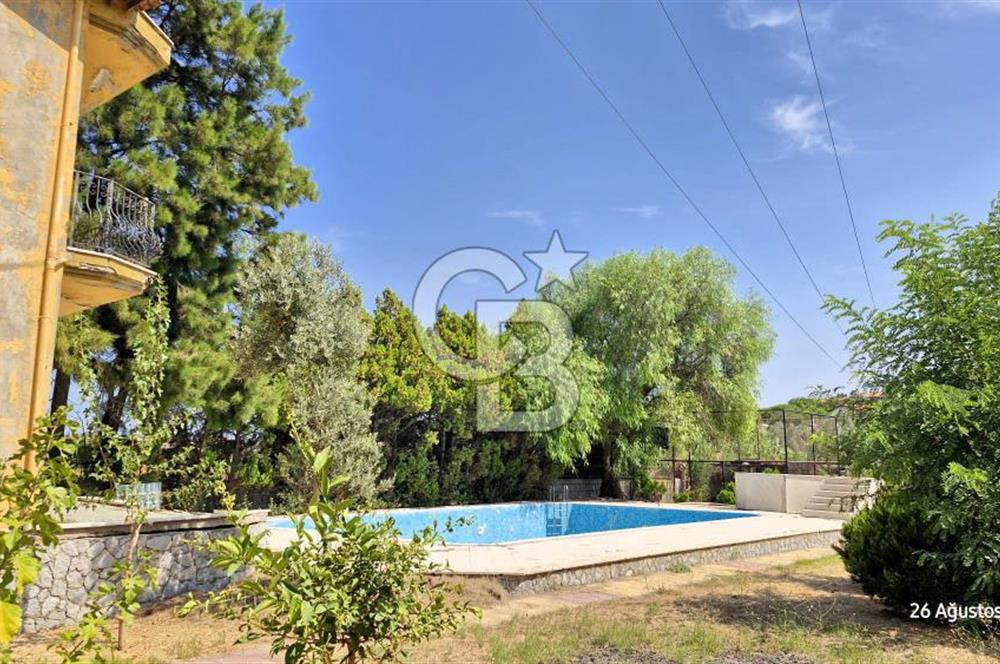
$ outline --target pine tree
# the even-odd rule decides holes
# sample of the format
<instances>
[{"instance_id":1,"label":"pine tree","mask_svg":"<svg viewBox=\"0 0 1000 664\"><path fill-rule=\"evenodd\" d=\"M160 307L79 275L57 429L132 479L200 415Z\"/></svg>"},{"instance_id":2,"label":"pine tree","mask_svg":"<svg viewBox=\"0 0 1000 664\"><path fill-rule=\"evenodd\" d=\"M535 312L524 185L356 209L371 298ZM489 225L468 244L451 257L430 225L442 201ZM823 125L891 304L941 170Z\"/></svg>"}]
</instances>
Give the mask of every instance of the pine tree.
<instances>
[{"instance_id":1,"label":"pine tree","mask_svg":"<svg viewBox=\"0 0 1000 664\"><path fill-rule=\"evenodd\" d=\"M238 429L274 406L263 383L247 383L235 374L226 343L234 328L230 312L234 297L235 276L243 259L239 239L269 235L286 209L317 196L308 171L294 162L285 134L304 125L307 96L278 60L290 41L281 12L256 3L245 10L241 0L164 0L151 16L175 42L171 66L81 119L77 162L80 169L107 176L157 203L156 225L164 243L164 254L153 267L163 278L171 320L166 400L199 413L199 423L212 430ZM111 339L111 353L102 353L100 373L105 400L105 423L119 425L132 353L128 338L142 303L129 299L85 314Z\"/></svg>"}]
</instances>

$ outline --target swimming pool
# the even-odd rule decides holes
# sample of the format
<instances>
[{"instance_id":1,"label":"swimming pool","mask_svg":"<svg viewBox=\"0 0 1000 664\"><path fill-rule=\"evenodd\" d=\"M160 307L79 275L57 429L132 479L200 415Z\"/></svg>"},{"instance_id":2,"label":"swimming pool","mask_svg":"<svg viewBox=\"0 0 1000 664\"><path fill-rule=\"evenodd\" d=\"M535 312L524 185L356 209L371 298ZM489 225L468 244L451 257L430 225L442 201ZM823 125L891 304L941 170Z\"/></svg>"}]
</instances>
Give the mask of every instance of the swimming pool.
<instances>
[{"instance_id":1,"label":"swimming pool","mask_svg":"<svg viewBox=\"0 0 1000 664\"><path fill-rule=\"evenodd\" d=\"M724 510L709 510L595 503L557 502L535 502L487 505L451 506L436 508L387 510L371 515L374 519L392 518L403 535L407 537L435 523L441 531L450 518L453 524L462 518L470 522L464 525L455 526L452 532L442 532L447 544L499 544L535 539L689 523L752 517L755 514ZM270 526L276 528L292 528L292 522L286 518L270 520Z\"/></svg>"}]
</instances>

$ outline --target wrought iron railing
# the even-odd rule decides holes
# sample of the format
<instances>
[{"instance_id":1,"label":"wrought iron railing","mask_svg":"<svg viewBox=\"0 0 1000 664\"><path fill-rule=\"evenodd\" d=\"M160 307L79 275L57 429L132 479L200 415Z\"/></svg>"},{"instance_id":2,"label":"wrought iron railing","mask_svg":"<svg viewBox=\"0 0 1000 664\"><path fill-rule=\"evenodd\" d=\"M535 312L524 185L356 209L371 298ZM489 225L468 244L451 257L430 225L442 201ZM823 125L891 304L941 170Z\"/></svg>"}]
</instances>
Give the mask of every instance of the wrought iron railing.
<instances>
[{"instance_id":1,"label":"wrought iron railing","mask_svg":"<svg viewBox=\"0 0 1000 664\"><path fill-rule=\"evenodd\" d=\"M155 203L110 179L79 171L75 171L69 246L106 253L148 266L162 253L162 241L155 228Z\"/></svg>"}]
</instances>

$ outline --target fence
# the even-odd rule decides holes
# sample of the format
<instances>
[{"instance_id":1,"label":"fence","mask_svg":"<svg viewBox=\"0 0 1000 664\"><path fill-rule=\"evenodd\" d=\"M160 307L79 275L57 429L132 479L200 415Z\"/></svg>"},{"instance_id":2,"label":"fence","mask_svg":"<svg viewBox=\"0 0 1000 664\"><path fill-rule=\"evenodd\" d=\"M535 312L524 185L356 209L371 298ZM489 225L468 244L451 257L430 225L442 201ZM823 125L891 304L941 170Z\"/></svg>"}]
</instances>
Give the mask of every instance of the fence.
<instances>
[{"instance_id":1,"label":"fence","mask_svg":"<svg viewBox=\"0 0 1000 664\"><path fill-rule=\"evenodd\" d=\"M777 472L789 474L832 475L844 475L847 467L841 443L842 416L799 412L788 409L768 409L759 411L753 439L732 441L728 444L716 444L712 448L735 450L735 458L721 459L698 459L689 454L679 458L673 446L654 469L653 478L665 484L669 493L686 493L692 500L709 500L714 498L727 482L734 481L736 472Z\"/></svg>"}]
</instances>

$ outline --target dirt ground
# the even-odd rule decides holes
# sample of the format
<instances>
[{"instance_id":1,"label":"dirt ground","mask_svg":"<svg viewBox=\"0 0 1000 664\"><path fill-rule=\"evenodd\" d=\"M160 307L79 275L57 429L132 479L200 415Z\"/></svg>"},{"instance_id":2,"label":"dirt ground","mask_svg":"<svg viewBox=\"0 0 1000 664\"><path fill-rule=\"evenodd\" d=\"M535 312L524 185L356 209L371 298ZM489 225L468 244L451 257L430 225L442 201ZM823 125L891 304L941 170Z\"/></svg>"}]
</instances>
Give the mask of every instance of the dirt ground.
<instances>
[{"instance_id":1,"label":"dirt ground","mask_svg":"<svg viewBox=\"0 0 1000 664\"><path fill-rule=\"evenodd\" d=\"M116 664L172 664L219 653L238 651L244 646L234 647L241 635L235 623L209 616L196 614L181 618L176 613L184 602L184 597L149 606L127 631L126 650L116 657ZM18 664L48 664L55 661L50 649L59 640L59 629L19 637L14 644L14 661ZM491 607L505 600L508 595L498 583L485 580L468 580L463 582L461 598L478 607Z\"/></svg>"},{"instance_id":2,"label":"dirt ground","mask_svg":"<svg viewBox=\"0 0 1000 664\"><path fill-rule=\"evenodd\" d=\"M472 621L457 634L412 648L408 661L426 664L558 664L664 664L696 662L709 664L801 664L825 662L876 664L884 662L985 663L1000 660L1000 642L977 639L963 631L901 620L862 594L845 573L839 559L822 551L789 563L742 561L679 569L650 577L639 577L528 597L509 598L496 584L485 582L467 583L466 596L485 610L482 621ZM231 647L240 634L234 624L202 616L177 618L172 606L162 606L140 618L129 632L128 650L117 660L123 664L165 664L193 660L199 663L267 661L265 645ZM46 661L46 646L56 635L44 634L21 638L13 661L26 664Z\"/></svg>"}]
</instances>

